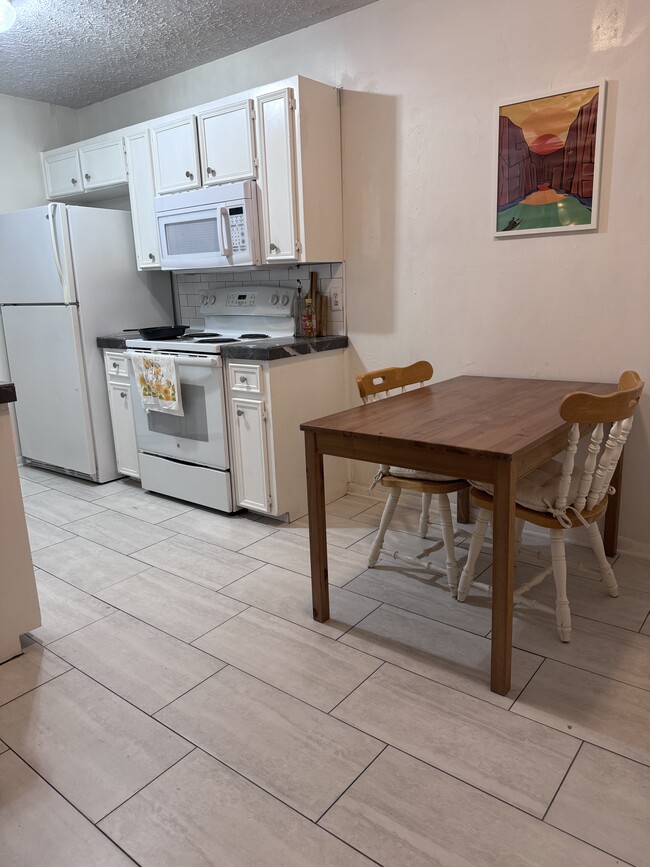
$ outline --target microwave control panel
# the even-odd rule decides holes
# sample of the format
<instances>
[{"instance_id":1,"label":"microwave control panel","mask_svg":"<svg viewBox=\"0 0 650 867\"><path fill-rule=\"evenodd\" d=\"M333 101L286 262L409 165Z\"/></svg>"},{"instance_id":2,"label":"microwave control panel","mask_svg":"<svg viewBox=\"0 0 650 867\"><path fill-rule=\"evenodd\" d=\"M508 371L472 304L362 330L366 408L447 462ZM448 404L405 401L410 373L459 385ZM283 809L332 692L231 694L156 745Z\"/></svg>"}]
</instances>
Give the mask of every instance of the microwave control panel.
<instances>
[{"instance_id":1,"label":"microwave control panel","mask_svg":"<svg viewBox=\"0 0 650 867\"><path fill-rule=\"evenodd\" d=\"M231 240L233 252L245 252L248 246L244 215L244 211L242 206L235 206L228 209L229 217Z\"/></svg>"}]
</instances>

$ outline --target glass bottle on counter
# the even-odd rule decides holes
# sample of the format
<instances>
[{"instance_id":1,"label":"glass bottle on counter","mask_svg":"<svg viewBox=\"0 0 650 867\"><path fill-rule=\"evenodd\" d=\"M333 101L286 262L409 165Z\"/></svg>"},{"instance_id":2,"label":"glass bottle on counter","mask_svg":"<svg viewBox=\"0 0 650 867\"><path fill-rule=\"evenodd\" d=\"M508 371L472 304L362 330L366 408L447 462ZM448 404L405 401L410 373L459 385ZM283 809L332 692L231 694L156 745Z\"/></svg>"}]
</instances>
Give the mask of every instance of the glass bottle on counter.
<instances>
[{"instance_id":1,"label":"glass bottle on counter","mask_svg":"<svg viewBox=\"0 0 650 867\"><path fill-rule=\"evenodd\" d=\"M315 310L313 304L313 300L310 293L305 300L304 311L302 315L302 336L307 337L315 337L317 333L317 326Z\"/></svg>"}]
</instances>

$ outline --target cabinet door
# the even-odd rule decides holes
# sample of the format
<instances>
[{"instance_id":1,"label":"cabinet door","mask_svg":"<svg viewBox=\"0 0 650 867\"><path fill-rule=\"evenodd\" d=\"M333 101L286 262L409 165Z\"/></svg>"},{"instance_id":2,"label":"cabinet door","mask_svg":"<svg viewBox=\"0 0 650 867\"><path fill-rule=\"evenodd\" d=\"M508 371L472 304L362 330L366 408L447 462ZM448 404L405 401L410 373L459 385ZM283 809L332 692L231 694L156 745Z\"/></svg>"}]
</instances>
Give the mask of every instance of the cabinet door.
<instances>
[{"instance_id":1,"label":"cabinet door","mask_svg":"<svg viewBox=\"0 0 650 867\"><path fill-rule=\"evenodd\" d=\"M296 261L299 255L297 224L295 161L294 103L292 89L288 88L261 96L257 98L257 125L266 249L264 254L267 262Z\"/></svg>"},{"instance_id":2,"label":"cabinet door","mask_svg":"<svg viewBox=\"0 0 650 867\"><path fill-rule=\"evenodd\" d=\"M126 173L122 141L121 138L114 140L95 144L79 148L80 163L83 174L84 186L85 191L126 183Z\"/></svg>"},{"instance_id":3,"label":"cabinet door","mask_svg":"<svg viewBox=\"0 0 650 867\"><path fill-rule=\"evenodd\" d=\"M198 115L200 152L204 185L237 181L256 177L256 167L253 125L253 100L245 100Z\"/></svg>"},{"instance_id":4,"label":"cabinet door","mask_svg":"<svg viewBox=\"0 0 650 867\"><path fill-rule=\"evenodd\" d=\"M47 197L51 199L76 193L83 192L84 188L78 151L76 149L67 153L43 157L43 164Z\"/></svg>"},{"instance_id":5,"label":"cabinet door","mask_svg":"<svg viewBox=\"0 0 650 867\"><path fill-rule=\"evenodd\" d=\"M157 225L154 208L155 188L149 134L148 130L144 130L125 138L128 168L129 192L137 263L139 269L160 269L160 251Z\"/></svg>"},{"instance_id":6,"label":"cabinet door","mask_svg":"<svg viewBox=\"0 0 650 867\"><path fill-rule=\"evenodd\" d=\"M235 475L235 492L237 504L243 507L248 507L269 513L271 509L265 403L261 400L231 398L233 441L233 467Z\"/></svg>"},{"instance_id":7,"label":"cabinet door","mask_svg":"<svg viewBox=\"0 0 650 867\"><path fill-rule=\"evenodd\" d=\"M140 477L134 422L131 404L130 384L128 380L124 381L109 380L108 385L111 416L118 471L123 474L138 478Z\"/></svg>"},{"instance_id":8,"label":"cabinet door","mask_svg":"<svg viewBox=\"0 0 650 867\"><path fill-rule=\"evenodd\" d=\"M175 121L151 129L156 193L161 194L197 188L201 186L195 115Z\"/></svg>"}]
</instances>

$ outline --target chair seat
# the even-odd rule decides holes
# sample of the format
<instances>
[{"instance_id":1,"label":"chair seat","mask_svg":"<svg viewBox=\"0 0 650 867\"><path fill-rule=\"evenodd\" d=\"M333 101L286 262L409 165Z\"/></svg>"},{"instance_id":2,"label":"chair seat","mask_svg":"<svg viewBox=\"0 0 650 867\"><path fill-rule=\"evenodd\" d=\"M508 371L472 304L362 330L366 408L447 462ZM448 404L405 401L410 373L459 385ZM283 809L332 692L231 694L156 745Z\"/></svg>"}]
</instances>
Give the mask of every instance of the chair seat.
<instances>
[{"instance_id":1,"label":"chair seat","mask_svg":"<svg viewBox=\"0 0 650 867\"><path fill-rule=\"evenodd\" d=\"M516 518L547 529L568 529L566 523L567 519L573 528L583 525L583 521L590 524L597 520L607 510L608 498L606 495L593 509L585 509L580 513L582 520L569 510L564 517L565 524L561 523L550 512L530 509L517 503L515 505L515 514ZM471 498L474 505L492 511L493 507L493 500L492 495L484 491L474 488L471 492Z\"/></svg>"},{"instance_id":2,"label":"chair seat","mask_svg":"<svg viewBox=\"0 0 650 867\"><path fill-rule=\"evenodd\" d=\"M558 461L551 459L522 478L517 483L515 499L517 504L533 511L544 512L549 512L549 504L553 504L557 496L558 484L562 471L562 464ZM573 474L567 499L566 507L572 506L575 502L577 491L580 481L581 472L579 471ZM470 480L472 486L493 496L493 485L489 483Z\"/></svg>"},{"instance_id":3,"label":"chair seat","mask_svg":"<svg viewBox=\"0 0 650 867\"><path fill-rule=\"evenodd\" d=\"M440 482L444 483L462 481L446 475L426 472L407 468L390 466L389 471L390 475L394 477L415 480Z\"/></svg>"}]
</instances>

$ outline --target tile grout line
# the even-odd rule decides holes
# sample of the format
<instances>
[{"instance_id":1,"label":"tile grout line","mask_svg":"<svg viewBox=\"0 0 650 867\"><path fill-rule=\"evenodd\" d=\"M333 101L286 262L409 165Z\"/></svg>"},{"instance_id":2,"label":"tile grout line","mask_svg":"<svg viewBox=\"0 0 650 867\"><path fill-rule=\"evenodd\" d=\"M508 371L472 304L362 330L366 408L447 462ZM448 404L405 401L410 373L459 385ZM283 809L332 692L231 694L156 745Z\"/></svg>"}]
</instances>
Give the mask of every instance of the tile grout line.
<instances>
[{"instance_id":1,"label":"tile grout line","mask_svg":"<svg viewBox=\"0 0 650 867\"><path fill-rule=\"evenodd\" d=\"M546 823L546 819L549 812L566 779L583 747L585 741L581 739L577 750L565 772L542 817L541 820L547 824L552 824L550 823Z\"/></svg>"}]
</instances>

